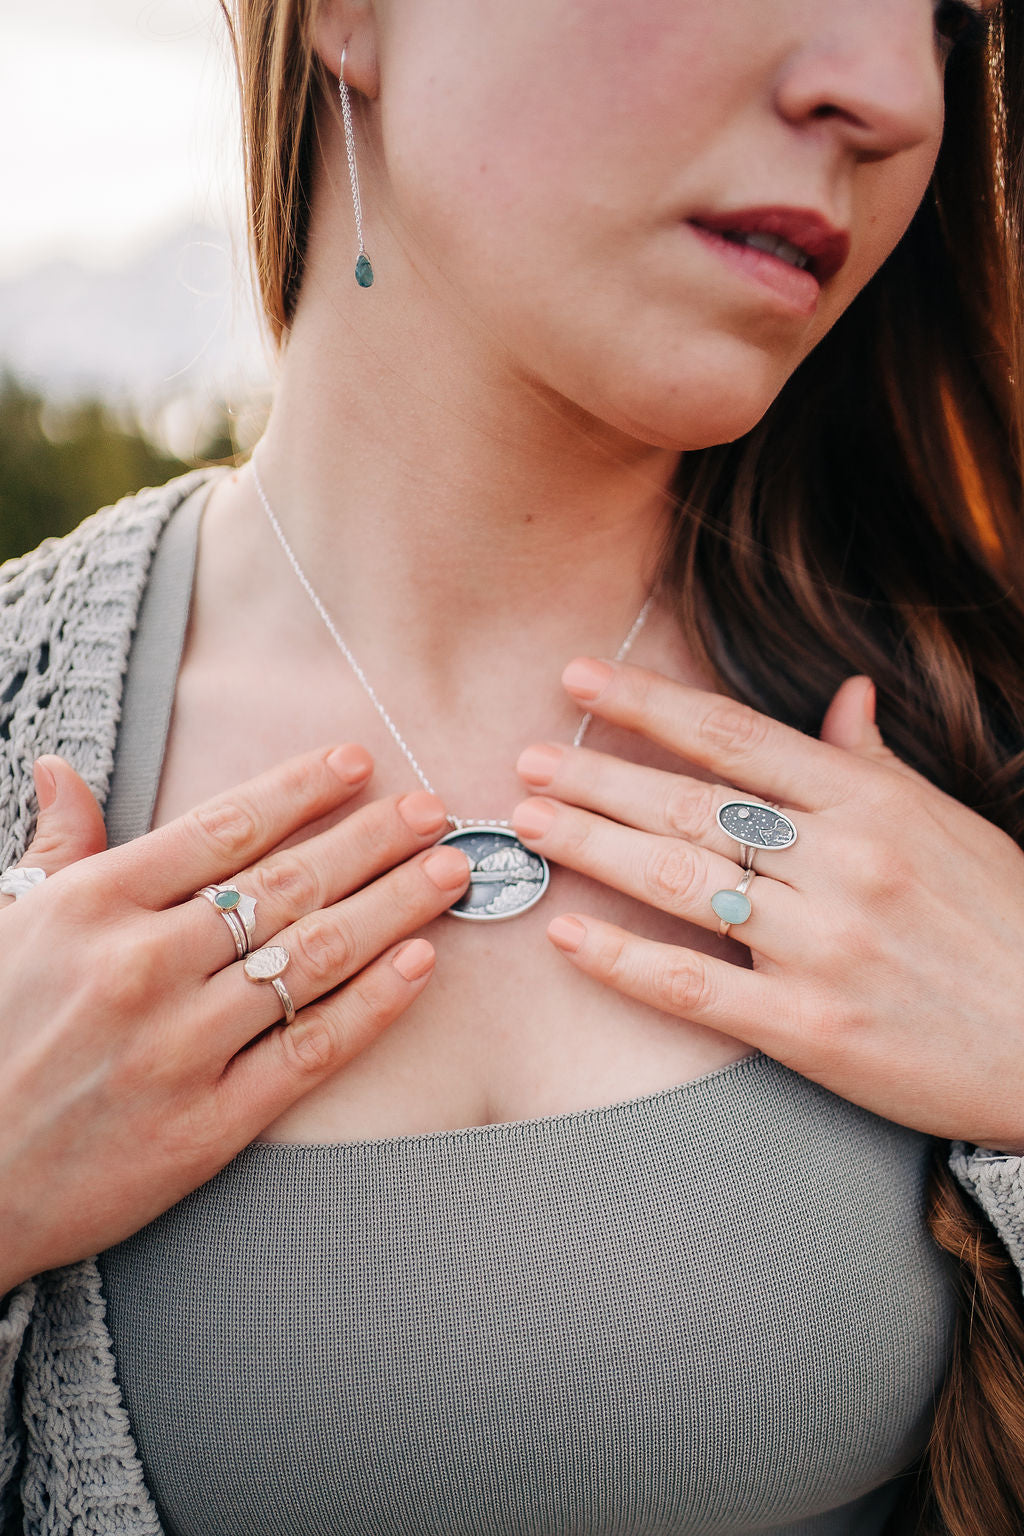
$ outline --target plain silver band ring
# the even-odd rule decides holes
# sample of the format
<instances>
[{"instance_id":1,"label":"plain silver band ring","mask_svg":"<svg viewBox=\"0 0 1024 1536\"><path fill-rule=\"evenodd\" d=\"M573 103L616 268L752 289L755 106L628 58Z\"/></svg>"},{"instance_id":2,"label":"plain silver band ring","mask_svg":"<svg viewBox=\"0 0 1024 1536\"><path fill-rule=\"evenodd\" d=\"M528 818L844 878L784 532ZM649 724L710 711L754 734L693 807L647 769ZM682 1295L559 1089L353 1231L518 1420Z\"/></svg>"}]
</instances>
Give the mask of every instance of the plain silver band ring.
<instances>
[{"instance_id":1,"label":"plain silver band ring","mask_svg":"<svg viewBox=\"0 0 1024 1536\"><path fill-rule=\"evenodd\" d=\"M289 1025L295 1021L296 1013L293 1001L282 980L278 977L272 977L270 982L278 996L284 1011L284 1023Z\"/></svg>"}]
</instances>

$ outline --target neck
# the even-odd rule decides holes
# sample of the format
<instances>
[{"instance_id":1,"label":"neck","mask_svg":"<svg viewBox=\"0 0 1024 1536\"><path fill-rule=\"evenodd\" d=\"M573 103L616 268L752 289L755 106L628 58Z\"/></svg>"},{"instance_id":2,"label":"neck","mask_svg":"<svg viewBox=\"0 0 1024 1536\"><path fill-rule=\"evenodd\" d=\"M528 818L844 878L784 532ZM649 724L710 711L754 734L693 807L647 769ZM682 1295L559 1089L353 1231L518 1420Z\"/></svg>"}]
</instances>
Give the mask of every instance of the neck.
<instances>
[{"instance_id":1,"label":"neck","mask_svg":"<svg viewBox=\"0 0 1024 1536\"><path fill-rule=\"evenodd\" d=\"M457 669L465 658L530 633L565 652L615 652L653 581L669 514L665 492L677 455L615 435L531 385L455 355L442 336L426 336L413 347L404 334L392 357L379 328L355 354L373 358L372 370L327 341L316 304L301 312L289 338L270 423L255 455L265 492L302 566L352 649L369 657L382 635L387 664L410 662L427 671ZM270 535L267 558L281 571L281 554Z\"/></svg>"}]
</instances>

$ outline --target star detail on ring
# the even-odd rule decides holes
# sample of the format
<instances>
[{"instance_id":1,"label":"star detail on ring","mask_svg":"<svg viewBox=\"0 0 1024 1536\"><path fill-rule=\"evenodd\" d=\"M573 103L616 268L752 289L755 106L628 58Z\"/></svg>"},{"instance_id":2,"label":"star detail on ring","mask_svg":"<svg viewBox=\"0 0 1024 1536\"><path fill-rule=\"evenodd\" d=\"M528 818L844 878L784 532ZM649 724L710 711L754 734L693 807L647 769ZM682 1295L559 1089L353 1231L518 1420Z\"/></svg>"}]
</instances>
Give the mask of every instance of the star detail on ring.
<instances>
[{"instance_id":1,"label":"star detail on ring","mask_svg":"<svg viewBox=\"0 0 1024 1536\"><path fill-rule=\"evenodd\" d=\"M720 827L733 840L752 847L767 849L782 849L791 846L797 839L797 828L789 818L775 807L749 801L731 801L720 806L716 818Z\"/></svg>"}]
</instances>

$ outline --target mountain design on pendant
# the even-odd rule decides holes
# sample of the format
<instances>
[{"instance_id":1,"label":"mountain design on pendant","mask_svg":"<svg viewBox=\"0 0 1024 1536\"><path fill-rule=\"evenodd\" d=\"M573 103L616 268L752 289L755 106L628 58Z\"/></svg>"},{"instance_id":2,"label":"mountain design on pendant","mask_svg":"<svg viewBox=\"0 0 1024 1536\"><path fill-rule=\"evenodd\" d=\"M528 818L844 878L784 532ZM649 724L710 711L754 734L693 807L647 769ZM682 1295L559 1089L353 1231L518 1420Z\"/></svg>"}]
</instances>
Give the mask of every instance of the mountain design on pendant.
<instances>
[{"instance_id":1,"label":"mountain design on pendant","mask_svg":"<svg viewBox=\"0 0 1024 1536\"><path fill-rule=\"evenodd\" d=\"M494 824L480 823L461 827L445 835L438 842L458 847L469 859L471 872L469 889L448 909L449 915L476 921L501 920L519 915L535 905L545 893L550 877L549 865L542 856L526 848L511 830Z\"/></svg>"}]
</instances>

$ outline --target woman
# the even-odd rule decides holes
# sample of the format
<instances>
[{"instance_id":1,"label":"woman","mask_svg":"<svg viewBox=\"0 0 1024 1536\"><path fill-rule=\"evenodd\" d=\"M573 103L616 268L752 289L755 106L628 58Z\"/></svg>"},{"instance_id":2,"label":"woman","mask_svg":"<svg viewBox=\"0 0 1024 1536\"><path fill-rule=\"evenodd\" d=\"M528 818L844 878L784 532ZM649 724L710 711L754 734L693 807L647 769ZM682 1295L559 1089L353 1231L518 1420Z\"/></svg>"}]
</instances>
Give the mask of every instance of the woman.
<instances>
[{"instance_id":1,"label":"woman","mask_svg":"<svg viewBox=\"0 0 1024 1536\"><path fill-rule=\"evenodd\" d=\"M913 0L653 0L615 5L240 0L237 19L255 268L281 361L273 412L250 465L145 492L7 570L4 746L8 750L3 1124L9 1529L189 1532L442 1531L1017 1532L1023 1519L1024 1073L1020 507L1021 10ZM512 921L449 921L452 905ZM452 818L490 826L447 842Z\"/></svg>"}]
</instances>

